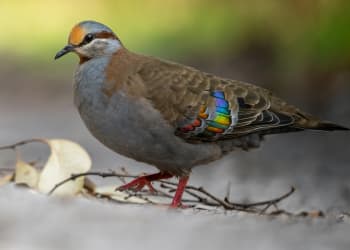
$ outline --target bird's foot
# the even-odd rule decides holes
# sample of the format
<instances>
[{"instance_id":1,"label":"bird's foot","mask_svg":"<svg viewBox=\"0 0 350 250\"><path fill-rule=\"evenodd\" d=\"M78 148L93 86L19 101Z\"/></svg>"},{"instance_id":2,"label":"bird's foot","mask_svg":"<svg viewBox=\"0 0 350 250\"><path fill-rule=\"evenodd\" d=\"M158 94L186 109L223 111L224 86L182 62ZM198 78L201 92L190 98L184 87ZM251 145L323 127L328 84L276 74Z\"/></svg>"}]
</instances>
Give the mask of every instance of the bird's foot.
<instances>
[{"instance_id":1,"label":"bird's foot","mask_svg":"<svg viewBox=\"0 0 350 250\"><path fill-rule=\"evenodd\" d=\"M130 182L117 188L117 190L121 191L126 190L140 191L146 186L148 187L150 191L154 193L155 191L155 189L152 184L146 177L147 176L141 176Z\"/></svg>"},{"instance_id":2,"label":"bird's foot","mask_svg":"<svg viewBox=\"0 0 350 250\"><path fill-rule=\"evenodd\" d=\"M171 178L173 176L172 175L165 173L161 173L160 171L160 173L143 176L141 176L128 183L121 186L116 189L117 190L121 191L123 190L127 190L140 191L146 186L149 188L150 192L155 193L156 191L157 190L153 187L152 182L153 181L161 179Z\"/></svg>"},{"instance_id":3,"label":"bird's foot","mask_svg":"<svg viewBox=\"0 0 350 250\"><path fill-rule=\"evenodd\" d=\"M170 208L188 208L189 206L184 205L181 203L182 197L184 191L189 178L189 176L185 176L180 178L178 186L175 194L171 204L170 203Z\"/></svg>"},{"instance_id":4,"label":"bird's foot","mask_svg":"<svg viewBox=\"0 0 350 250\"><path fill-rule=\"evenodd\" d=\"M127 190L140 191L146 186L148 187L151 192L156 192L156 189L152 186L152 181L163 179L165 179L173 177L173 175L166 173L164 173L160 172L160 173L143 176L141 176L128 183L121 186L116 189L117 190ZM179 179L179 183L177 188L173 199L171 204L168 206L171 208L188 208L190 207L181 203L182 196L189 178L189 176L184 176Z\"/></svg>"}]
</instances>

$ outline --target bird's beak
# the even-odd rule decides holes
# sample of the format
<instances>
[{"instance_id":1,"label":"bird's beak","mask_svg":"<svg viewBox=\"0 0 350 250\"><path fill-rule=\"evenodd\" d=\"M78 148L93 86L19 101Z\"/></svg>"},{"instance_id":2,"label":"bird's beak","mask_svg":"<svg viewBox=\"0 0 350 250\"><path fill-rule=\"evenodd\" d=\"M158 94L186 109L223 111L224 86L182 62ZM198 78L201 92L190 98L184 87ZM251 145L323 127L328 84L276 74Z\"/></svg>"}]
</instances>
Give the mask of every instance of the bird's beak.
<instances>
[{"instance_id":1,"label":"bird's beak","mask_svg":"<svg viewBox=\"0 0 350 250\"><path fill-rule=\"evenodd\" d=\"M67 45L57 53L54 58L55 60L65 55L66 54L71 52L74 51L74 46L72 45Z\"/></svg>"}]
</instances>

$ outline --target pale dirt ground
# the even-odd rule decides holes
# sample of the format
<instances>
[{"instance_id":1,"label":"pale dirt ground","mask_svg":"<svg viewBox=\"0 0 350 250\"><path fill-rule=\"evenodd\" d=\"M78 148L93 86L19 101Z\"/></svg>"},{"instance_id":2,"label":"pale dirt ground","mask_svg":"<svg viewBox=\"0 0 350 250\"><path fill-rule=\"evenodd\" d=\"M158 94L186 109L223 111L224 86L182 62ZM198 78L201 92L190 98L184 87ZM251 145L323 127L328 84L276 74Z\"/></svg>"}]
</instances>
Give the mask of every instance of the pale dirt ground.
<instances>
[{"instance_id":1,"label":"pale dirt ground","mask_svg":"<svg viewBox=\"0 0 350 250\"><path fill-rule=\"evenodd\" d=\"M216 194L223 194L229 180L232 186L231 198L235 201L251 200L256 201L272 198L288 190L290 185L294 185L298 190L293 196L282 203L282 208L295 212L314 209L322 209L328 215L326 219L300 219L288 221L238 213L195 213L191 211L171 211L159 207L131 205L118 205L100 201L81 199L63 200L48 197L11 185L0 188L0 249L73 249L268 249L318 249L350 249L350 221L339 222L336 217L340 211L350 211L350 133L323 133L309 132L268 137L262 148L248 153L237 151L217 162L194 169L190 182L195 185L201 185ZM93 138L85 128L73 106L70 88L70 80L60 80L65 82L50 90L34 82L25 87L18 83L28 82L26 77L12 74L13 81L2 81L0 85L0 144L4 145L32 137L65 138L78 142L88 150L92 157L94 170L117 168L124 165L131 173L153 172L155 169L120 156L108 150ZM322 116L350 126L350 103L349 99L350 87L345 87L334 100L327 110L323 111ZM14 154L10 151L0 152L0 167L13 167ZM48 152L43 146L23 151L23 157L36 160L44 157L38 150ZM58 81L50 79L38 79L42 84L46 81ZM105 183L112 183L112 180L96 180ZM35 80L37 76L29 76Z\"/></svg>"}]
</instances>

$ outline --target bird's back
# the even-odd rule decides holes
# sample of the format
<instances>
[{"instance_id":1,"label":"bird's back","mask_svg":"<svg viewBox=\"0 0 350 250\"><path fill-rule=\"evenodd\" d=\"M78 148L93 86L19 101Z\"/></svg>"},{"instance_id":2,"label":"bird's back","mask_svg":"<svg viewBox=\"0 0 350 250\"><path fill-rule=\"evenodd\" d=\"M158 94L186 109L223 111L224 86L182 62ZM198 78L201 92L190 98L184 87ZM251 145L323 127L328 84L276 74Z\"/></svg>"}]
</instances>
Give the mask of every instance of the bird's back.
<instances>
[{"instance_id":1,"label":"bird's back","mask_svg":"<svg viewBox=\"0 0 350 250\"><path fill-rule=\"evenodd\" d=\"M141 82L145 89L145 96L170 124L174 125L174 132L179 136L190 142L215 142L243 137L250 138L252 134L262 135L276 133L282 133L307 129L322 130L346 130L347 128L329 122L323 121L311 115L306 113L275 96L269 91L255 85L212 75L187 66L166 61L151 57L146 57L134 54L135 57L139 57L142 62L133 76L129 77L128 81L132 83L134 78ZM256 141L256 136L254 136L252 141Z\"/></svg>"},{"instance_id":2,"label":"bird's back","mask_svg":"<svg viewBox=\"0 0 350 250\"><path fill-rule=\"evenodd\" d=\"M263 136L267 134L280 133L310 129L330 130L347 129L343 127L332 123L322 121L306 113L275 96L269 91L255 85L234 80L223 78L203 72L191 67L151 57L136 54L123 49L111 57L106 70L106 78L103 88L106 95L110 97L121 92L135 100L144 100L160 114L162 121L154 121L154 123L167 123L173 130L174 136L179 137L190 143L218 143L225 153L236 147L247 149L258 146Z\"/></svg>"}]
</instances>

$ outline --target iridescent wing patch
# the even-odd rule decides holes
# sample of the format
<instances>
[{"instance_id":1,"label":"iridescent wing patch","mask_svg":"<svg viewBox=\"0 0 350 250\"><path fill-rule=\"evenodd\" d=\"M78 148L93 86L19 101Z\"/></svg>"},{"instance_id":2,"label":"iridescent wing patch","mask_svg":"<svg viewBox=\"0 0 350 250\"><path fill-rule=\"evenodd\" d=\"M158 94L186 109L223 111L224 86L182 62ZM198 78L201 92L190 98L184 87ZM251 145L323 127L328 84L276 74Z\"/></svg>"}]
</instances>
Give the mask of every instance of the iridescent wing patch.
<instances>
[{"instance_id":1,"label":"iridescent wing patch","mask_svg":"<svg viewBox=\"0 0 350 250\"><path fill-rule=\"evenodd\" d=\"M178 129L181 134L185 135L185 137L196 137L201 138L216 139L223 135L230 133L233 131L235 124L237 124L238 116L238 110L233 110L229 103L225 97L225 93L222 91L216 90L218 91L212 91L209 98L213 98L214 102L207 102L210 103L214 103L214 105L202 104L200 108L199 112L196 118L189 123L182 126Z\"/></svg>"}]
</instances>

